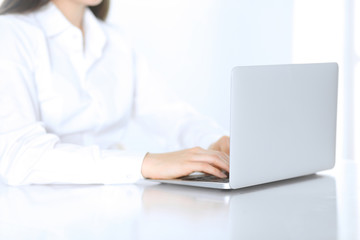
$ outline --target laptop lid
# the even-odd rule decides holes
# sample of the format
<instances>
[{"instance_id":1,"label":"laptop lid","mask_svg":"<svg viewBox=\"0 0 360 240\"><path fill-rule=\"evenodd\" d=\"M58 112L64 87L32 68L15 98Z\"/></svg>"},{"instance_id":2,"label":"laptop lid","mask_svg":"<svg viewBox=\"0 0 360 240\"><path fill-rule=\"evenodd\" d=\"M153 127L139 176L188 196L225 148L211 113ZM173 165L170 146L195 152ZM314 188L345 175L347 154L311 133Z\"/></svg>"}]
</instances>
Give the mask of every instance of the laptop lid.
<instances>
[{"instance_id":1,"label":"laptop lid","mask_svg":"<svg viewBox=\"0 0 360 240\"><path fill-rule=\"evenodd\" d=\"M335 163L337 100L338 74L338 65L334 63L320 63L318 64L302 64L235 67L232 72L231 86L230 161L230 188L239 188L305 175L314 173L318 171L332 168Z\"/></svg>"}]
</instances>

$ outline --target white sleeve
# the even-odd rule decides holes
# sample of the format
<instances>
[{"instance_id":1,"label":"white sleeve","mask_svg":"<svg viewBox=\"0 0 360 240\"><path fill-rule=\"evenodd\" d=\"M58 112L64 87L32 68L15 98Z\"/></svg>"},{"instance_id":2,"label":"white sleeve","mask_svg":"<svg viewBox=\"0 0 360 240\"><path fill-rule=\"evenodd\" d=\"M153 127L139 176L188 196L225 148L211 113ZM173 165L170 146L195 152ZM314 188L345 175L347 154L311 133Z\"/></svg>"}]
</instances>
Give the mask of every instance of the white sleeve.
<instances>
[{"instance_id":1,"label":"white sleeve","mask_svg":"<svg viewBox=\"0 0 360 240\"><path fill-rule=\"evenodd\" d=\"M62 143L56 135L47 133L38 118L36 95L36 89L31 79L32 73L17 64L0 60L0 173L1 177L10 185L15 185L37 183L41 184L50 183L76 183L80 184L97 183L130 183L135 182L141 178L141 166L145 153L136 154L115 150L102 150L97 145L87 147L70 144Z\"/></svg>"},{"instance_id":2,"label":"white sleeve","mask_svg":"<svg viewBox=\"0 0 360 240\"><path fill-rule=\"evenodd\" d=\"M135 108L135 119L140 125L144 126L144 129L155 135L161 136L166 140L168 148L175 149L188 148L198 146L207 148L222 136L229 134L213 120L195 111L193 107L180 99L172 92L164 86L160 86L152 79L145 62L142 57L137 56L135 61L136 77Z\"/></svg>"},{"instance_id":3,"label":"white sleeve","mask_svg":"<svg viewBox=\"0 0 360 240\"><path fill-rule=\"evenodd\" d=\"M16 29L9 25L11 21L0 22L1 35L0 42L0 177L5 182L11 185L59 183L75 183L79 184L102 183L114 184L119 183L132 183L142 178L141 173L141 164L146 153L133 153L117 150L103 150L96 146L82 146L64 143L60 141L58 136L47 132L42 122L33 70L31 53L37 46L32 46L30 41L22 35L24 31L15 31Z\"/></svg>"}]
</instances>

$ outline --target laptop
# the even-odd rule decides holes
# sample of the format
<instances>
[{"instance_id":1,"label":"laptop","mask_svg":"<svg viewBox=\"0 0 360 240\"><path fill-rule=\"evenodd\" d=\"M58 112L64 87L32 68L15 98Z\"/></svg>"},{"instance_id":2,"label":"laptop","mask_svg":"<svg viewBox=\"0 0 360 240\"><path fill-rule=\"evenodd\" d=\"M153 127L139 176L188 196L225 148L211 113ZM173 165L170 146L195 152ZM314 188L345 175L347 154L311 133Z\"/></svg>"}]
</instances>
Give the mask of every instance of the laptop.
<instances>
[{"instance_id":1,"label":"laptop","mask_svg":"<svg viewBox=\"0 0 360 240\"><path fill-rule=\"evenodd\" d=\"M335 164L338 78L338 63L316 63L314 64L299 64L256 66L240 66L233 68L231 76L231 105L230 128L230 170L228 179L221 179L196 173L179 179L169 180L152 180L158 182L221 189L236 189L292 178L316 173L316 172L333 168Z\"/></svg>"}]
</instances>

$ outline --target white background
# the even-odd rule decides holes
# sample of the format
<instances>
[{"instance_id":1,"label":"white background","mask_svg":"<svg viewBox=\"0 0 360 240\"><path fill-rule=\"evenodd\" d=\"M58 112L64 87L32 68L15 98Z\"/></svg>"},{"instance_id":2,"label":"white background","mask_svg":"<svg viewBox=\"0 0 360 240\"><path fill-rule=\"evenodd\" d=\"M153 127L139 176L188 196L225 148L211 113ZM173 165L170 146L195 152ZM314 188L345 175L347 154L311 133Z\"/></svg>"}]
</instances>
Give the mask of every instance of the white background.
<instances>
[{"instance_id":1,"label":"white background","mask_svg":"<svg viewBox=\"0 0 360 240\"><path fill-rule=\"evenodd\" d=\"M168 0L120 0L112 2L109 22L119 25L132 36L137 49L146 57L154 75L162 82L202 113L212 117L228 131L230 114L229 109L230 72L233 67L239 65L251 65L288 63L292 62L293 14L293 2L286 0L250 0L246 1L232 0L223 1L217 0ZM149 146L154 141L145 141L146 137L141 136L132 132L127 146L131 148L141 148L141 144ZM152 144L151 149L158 149Z\"/></svg>"},{"instance_id":2,"label":"white background","mask_svg":"<svg viewBox=\"0 0 360 240\"><path fill-rule=\"evenodd\" d=\"M132 36L136 46L146 57L154 74L184 99L192 104L199 111L213 118L227 130L229 126L229 92L230 70L237 65L253 65L287 63L338 62L340 67L338 134L338 157L354 158L353 143L354 139L352 83L353 80L349 74L344 80L344 63L345 39L352 37L346 35L345 22L347 3L356 0L271 0L199 0L195 1L185 0L174 0L170 1L162 0L121 0L112 2L109 21L124 28ZM143 144L149 146L149 141L137 134L132 134L131 147L139 141ZM346 65L354 65L351 61ZM348 27L349 32L354 31Z\"/></svg>"},{"instance_id":3,"label":"white background","mask_svg":"<svg viewBox=\"0 0 360 240\"><path fill-rule=\"evenodd\" d=\"M352 159L359 155L356 145L360 142L360 127L356 122L360 121L359 98L355 95L360 85L355 81L360 69L359 58L360 47L358 25L360 13L359 0L190 0L112 0L108 22L122 27L132 37L136 47L147 59L153 74L160 84L166 84L182 98L193 105L197 110L213 118L227 130L229 126L229 84L231 67L238 65L251 65L266 64L320 62L337 61L340 66L338 142L338 156ZM140 148L151 146L155 149L156 144L134 128L129 137L129 146Z\"/></svg>"}]
</instances>

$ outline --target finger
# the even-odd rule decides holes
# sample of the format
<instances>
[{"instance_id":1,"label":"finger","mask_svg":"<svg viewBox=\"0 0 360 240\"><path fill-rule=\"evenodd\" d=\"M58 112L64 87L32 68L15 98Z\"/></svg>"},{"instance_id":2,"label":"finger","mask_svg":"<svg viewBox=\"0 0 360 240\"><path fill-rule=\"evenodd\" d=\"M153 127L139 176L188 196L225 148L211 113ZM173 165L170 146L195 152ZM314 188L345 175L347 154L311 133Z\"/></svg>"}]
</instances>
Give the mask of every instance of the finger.
<instances>
[{"instance_id":1,"label":"finger","mask_svg":"<svg viewBox=\"0 0 360 240\"><path fill-rule=\"evenodd\" d=\"M208 150L201 153L195 154L191 160L193 161L200 162L204 162L210 164L219 169L222 169L226 171L229 171L229 159L227 155L223 153L216 151L210 151Z\"/></svg>"},{"instance_id":2,"label":"finger","mask_svg":"<svg viewBox=\"0 0 360 240\"><path fill-rule=\"evenodd\" d=\"M229 155L223 152L219 151L212 151L214 155L215 154L218 155L228 166L229 164Z\"/></svg>"},{"instance_id":3,"label":"finger","mask_svg":"<svg viewBox=\"0 0 360 240\"><path fill-rule=\"evenodd\" d=\"M229 164L229 157L226 153L218 151L210 151L210 154L213 155L217 156L218 157L225 163L227 168L228 168ZM224 169L227 170L229 169Z\"/></svg>"},{"instance_id":4,"label":"finger","mask_svg":"<svg viewBox=\"0 0 360 240\"><path fill-rule=\"evenodd\" d=\"M220 148L219 150L209 149L207 150L202 148L198 148L197 151L194 151L195 154L212 154L217 155L228 164L229 164L229 154L227 154L224 152L220 151Z\"/></svg>"},{"instance_id":5,"label":"finger","mask_svg":"<svg viewBox=\"0 0 360 240\"><path fill-rule=\"evenodd\" d=\"M219 145L217 142L213 144L207 149L212 150L219 151L220 149Z\"/></svg>"},{"instance_id":6,"label":"finger","mask_svg":"<svg viewBox=\"0 0 360 240\"><path fill-rule=\"evenodd\" d=\"M230 138L227 136L225 136L221 138L218 143L219 145L219 147L220 151L224 152L228 154L229 154L230 142Z\"/></svg>"},{"instance_id":7,"label":"finger","mask_svg":"<svg viewBox=\"0 0 360 240\"><path fill-rule=\"evenodd\" d=\"M211 164L218 168L222 169L229 172L229 157L226 153L218 151L212 150L207 150L199 147L195 147L195 148L190 149L190 154L188 160L195 161L206 162Z\"/></svg>"},{"instance_id":8,"label":"finger","mask_svg":"<svg viewBox=\"0 0 360 240\"><path fill-rule=\"evenodd\" d=\"M188 170L189 170L192 172L202 172L213 175L220 178L225 178L228 176L219 169L217 168L212 165L205 162L197 162L189 161L187 165Z\"/></svg>"},{"instance_id":9,"label":"finger","mask_svg":"<svg viewBox=\"0 0 360 240\"><path fill-rule=\"evenodd\" d=\"M220 147L220 151L225 153L229 155L230 153L230 147L229 143L223 143L225 144L221 144Z\"/></svg>"}]
</instances>

